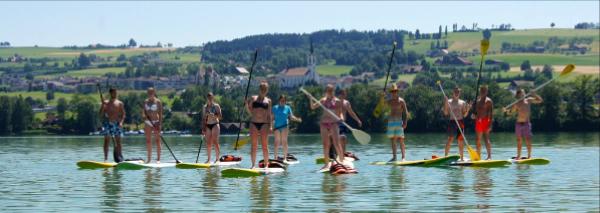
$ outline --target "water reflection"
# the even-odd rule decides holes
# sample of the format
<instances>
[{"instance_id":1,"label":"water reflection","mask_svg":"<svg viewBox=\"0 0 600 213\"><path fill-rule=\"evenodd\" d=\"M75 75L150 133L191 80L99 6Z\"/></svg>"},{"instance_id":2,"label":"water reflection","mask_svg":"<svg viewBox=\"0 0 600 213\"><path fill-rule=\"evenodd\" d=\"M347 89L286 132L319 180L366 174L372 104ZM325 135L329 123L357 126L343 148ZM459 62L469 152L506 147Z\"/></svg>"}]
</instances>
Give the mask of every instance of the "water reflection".
<instances>
[{"instance_id":1,"label":"water reflection","mask_svg":"<svg viewBox=\"0 0 600 213\"><path fill-rule=\"evenodd\" d=\"M210 201L218 201L222 199L222 197L218 189L218 182L220 178L220 170L216 168L210 168L204 171L204 177L202 180L202 188L203 194L206 199Z\"/></svg>"},{"instance_id":2,"label":"water reflection","mask_svg":"<svg viewBox=\"0 0 600 213\"><path fill-rule=\"evenodd\" d=\"M390 169L390 172L388 176L388 183L389 189L391 193L390 206L391 209L403 209L407 204L405 199L406 191L408 191L408 179L405 178L405 174L406 167L395 167Z\"/></svg>"},{"instance_id":3,"label":"water reflection","mask_svg":"<svg viewBox=\"0 0 600 213\"><path fill-rule=\"evenodd\" d=\"M489 200L493 187L493 180L489 177L490 169L486 168L472 168L475 176L473 189L476 196L480 198L481 203L478 203L477 206L478 209L490 209Z\"/></svg>"},{"instance_id":4,"label":"water reflection","mask_svg":"<svg viewBox=\"0 0 600 213\"><path fill-rule=\"evenodd\" d=\"M272 202L273 197L269 187L269 177L267 174L266 176L252 177L250 181L250 197L252 201L252 212L263 211L267 211L271 208Z\"/></svg>"},{"instance_id":5,"label":"water reflection","mask_svg":"<svg viewBox=\"0 0 600 213\"><path fill-rule=\"evenodd\" d=\"M105 169L102 173L102 177L104 178L103 182L103 188L104 194L103 199L101 205L104 208L113 210L118 209L119 205L119 201L121 200L122 194L122 180L121 182L122 175L118 171L111 169Z\"/></svg>"},{"instance_id":6,"label":"water reflection","mask_svg":"<svg viewBox=\"0 0 600 213\"><path fill-rule=\"evenodd\" d=\"M331 205L328 209L328 211L344 211L344 201L343 196L345 191L347 187L346 178L350 176L344 175L336 176L327 174L323 174L322 185L323 199L323 203Z\"/></svg>"},{"instance_id":7,"label":"water reflection","mask_svg":"<svg viewBox=\"0 0 600 213\"><path fill-rule=\"evenodd\" d=\"M161 201L160 197L161 193L161 169L145 169L144 188L144 192L143 201L145 208L146 206L146 211L153 212L162 212L164 211L161 206Z\"/></svg>"}]
</instances>

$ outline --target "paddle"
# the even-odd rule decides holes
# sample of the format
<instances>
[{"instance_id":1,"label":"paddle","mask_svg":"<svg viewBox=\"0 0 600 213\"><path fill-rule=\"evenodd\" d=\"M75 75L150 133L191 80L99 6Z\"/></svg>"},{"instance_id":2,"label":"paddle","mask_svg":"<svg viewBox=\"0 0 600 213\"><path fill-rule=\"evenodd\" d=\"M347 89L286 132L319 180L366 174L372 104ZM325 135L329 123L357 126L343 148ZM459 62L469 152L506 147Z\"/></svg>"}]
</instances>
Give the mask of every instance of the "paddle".
<instances>
[{"instance_id":1,"label":"paddle","mask_svg":"<svg viewBox=\"0 0 600 213\"><path fill-rule=\"evenodd\" d=\"M122 162L123 160L122 152L118 153L116 149L116 141L113 135L109 133L110 136L113 143L113 158L118 164L118 162ZM103 95L101 89L100 83L97 83L97 87L100 97L102 105L103 103L104 105L104 100ZM105 115L104 118L106 118Z\"/></svg>"},{"instance_id":2,"label":"paddle","mask_svg":"<svg viewBox=\"0 0 600 213\"><path fill-rule=\"evenodd\" d=\"M477 113L476 108L477 110L477 102L479 93L479 89L481 78L483 66L484 59L486 54L489 47L489 39L483 39L480 44L481 54L480 66L478 76L477 85L475 89L476 96L475 97L474 102L475 100L475 105L474 103L472 114L476 115Z\"/></svg>"},{"instance_id":3,"label":"paddle","mask_svg":"<svg viewBox=\"0 0 600 213\"><path fill-rule=\"evenodd\" d=\"M240 141L240 135L242 127L242 118L243 110L241 110L247 100L250 85L252 77L254 67L256 63L258 53L258 49L256 49L254 55L252 64L249 72L249 76L247 85L243 102L242 106L238 108L238 113L239 117L238 118L239 122L239 126L236 141L234 148L237 151L239 147L240 147L248 142L248 139L244 139Z\"/></svg>"},{"instance_id":4,"label":"paddle","mask_svg":"<svg viewBox=\"0 0 600 213\"><path fill-rule=\"evenodd\" d=\"M201 138L201 142L198 150L197 157L195 163L198 163L199 157L199 155L201 151L203 140L203 138Z\"/></svg>"},{"instance_id":5,"label":"paddle","mask_svg":"<svg viewBox=\"0 0 600 213\"><path fill-rule=\"evenodd\" d=\"M513 105L524 99L528 96L532 94L533 92L537 91L550 83L555 80L559 78L567 75L572 72L575 68L575 65L571 64L568 64L559 75L544 83L532 90L528 93L522 97L510 104L504 107L504 109L507 109Z\"/></svg>"},{"instance_id":6,"label":"paddle","mask_svg":"<svg viewBox=\"0 0 600 213\"><path fill-rule=\"evenodd\" d=\"M301 86L300 91L307 95L310 99L319 104L323 110L327 112L332 116L338 120L352 132L352 134L357 141L361 144L365 145L369 143L371 139L370 135L365 132L361 130L356 129L350 126L345 122L340 119L335 113L328 109L308 92L303 88Z\"/></svg>"},{"instance_id":7,"label":"paddle","mask_svg":"<svg viewBox=\"0 0 600 213\"><path fill-rule=\"evenodd\" d=\"M385 94L388 80L390 73L393 60L396 47L397 47L397 43L395 40L393 43L393 47L392 51L388 65L387 73L385 81L383 90L383 94L381 95L379 100L373 112L373 114L377 119L382 114L386 105L385 102Z\"/></svg>"},{"instance_id":8,"label":"paddle","mask_svg":"<svg viewBox=\"0 0 600 213\"><path fill-rule=\"evenodd\" d=\"M166 146L173 158L175 159L176 163L177 164L182 163L182 162L178 160L174 154L166 141L162 135L163 134L159 132L159 136L161 140ZM146 118L150 123L154 129L158 131L158 130L155 125L151 118L149 116L144 106L142 104L142 109L146 117Z\"/></svg>"},{"instance_id":9,"label":"paddle","mask_svg":"<svg viewBox=\"0 0 600 213\"><path fill-rule=\"evenodd\" d=\"M461 134L462 135L466 145L467 145L467 150L470 156L472 161L478 161L480 160L480 156L479 155L469 144L463 130L460 125L456 116L451 108L451 106L449 102L448 101L449 110ZM448 99L448 98L445 93L440 81L437 81L437 83L443 94L446 99Z\"/></svg>"}]
</instances>

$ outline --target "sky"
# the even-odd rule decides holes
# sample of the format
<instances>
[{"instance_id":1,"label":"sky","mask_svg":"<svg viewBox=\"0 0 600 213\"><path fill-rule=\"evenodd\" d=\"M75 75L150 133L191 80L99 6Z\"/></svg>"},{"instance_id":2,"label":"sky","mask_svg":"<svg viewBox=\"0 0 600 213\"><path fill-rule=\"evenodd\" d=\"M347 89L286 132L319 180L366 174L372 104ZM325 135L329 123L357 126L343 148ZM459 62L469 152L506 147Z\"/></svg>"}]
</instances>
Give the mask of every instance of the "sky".
<instances>
[{"instance_id":1,"label":"sky","mask_svg":"<svg viewBox=\"0 0 600 213\"><path fill-rule=\"evenodd\" d=\"M453 23L469 26L476 21L481 28L486 28L503 23L510 23L516 29L535 28L548 28L551 22L555 23L557 28L571 28L578 22L598 22L600 18L600 1L579 1L575 2L547 1L514 2L510 1L427 1L423 2L401 1L381 1L377 2L341 1L322 2L310 1L285 1L281 2L267 1L258 2L244 1L218 1L145 2L141 1L125 2L106 1L102 2L83 1L79 2L36 1L12 2L0 1L0 41L9 41L14 46L47 46L84 45L99 43L113 45L124 44L132 37L140 44L172 43L176 46L199 45L210 41L235 39L250 35L269 33L307 33L326 29L367 30L388 29L419 30L423 32L436 32L439 25L448 25L450 29Z\"/></svg>"}]
</instances>

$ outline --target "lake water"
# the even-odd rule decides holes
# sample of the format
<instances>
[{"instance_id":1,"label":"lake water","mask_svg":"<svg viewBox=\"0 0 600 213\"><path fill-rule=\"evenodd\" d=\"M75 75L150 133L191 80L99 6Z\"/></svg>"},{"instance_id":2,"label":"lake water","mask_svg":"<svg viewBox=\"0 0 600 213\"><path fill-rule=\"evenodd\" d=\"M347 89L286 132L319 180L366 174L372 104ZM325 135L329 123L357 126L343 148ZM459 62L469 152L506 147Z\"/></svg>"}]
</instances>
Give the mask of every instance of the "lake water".
<instances>
[{"instance_id":1,"label":"lake water","mask_svg":"<svg viewBox=\"0 0 600 213\"><path fill-rule=\"evenodd\" d=\"M97 137L70 137L0 138L0 211L13 212L68 211L72 212L103 211L114 212L214 210L227 211L302 211L473 211L506 212L525 211L600 211L599 154L600 133L571 133L549 134L537 133L534 138L534 156L550 158L552 163L548 165L530 166L525 165L483 169L447 167L436 168L373 166L368 162L387 160L391 157L389 144L382 135L374 135L370 145L361 145L352 141L348 148L362 159L354 163L360 173L352 175L335 176L315 173L321 165L315 165L315 159L322 153L318 135L299 135L290 137L290 151L299 158L300 164L290 166L285 173L251 178L221 178L218 168L191 170L171 168L136 170L101 169L97 170L79 170L75 164L78 160L102 160L102 139ZM443 134L407 134L407 159L422 159L434 153L442 156L445 137ZM167 136L167 141L179 159L188 162L195 160L199 137L180 138ZM498 133L492 137L494 159L506 159L515 155L515 140L512 134ZM125 158L145 156L145 143L143 137L125 137L123 146ZM225 154L237 154L244 158L243 167L249 167L248 144L236 153L232 148L233 137L223 137L221 143ZM163 162L173 160L164 145ZM203 149L200 160L206 160ZM457 149L455 144L451 150L455 153Z\"/></svg>"}]
</instances>

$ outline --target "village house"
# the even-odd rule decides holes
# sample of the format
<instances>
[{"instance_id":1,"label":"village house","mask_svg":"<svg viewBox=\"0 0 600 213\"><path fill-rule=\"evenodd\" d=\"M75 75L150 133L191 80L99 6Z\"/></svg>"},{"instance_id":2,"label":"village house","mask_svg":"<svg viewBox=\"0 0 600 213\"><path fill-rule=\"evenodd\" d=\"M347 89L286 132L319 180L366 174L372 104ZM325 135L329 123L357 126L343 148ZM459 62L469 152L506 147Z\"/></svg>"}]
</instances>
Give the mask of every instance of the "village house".
<instances>
[{"instance_id":1,"label":"village house","mask_svg":"<svg viewBox=\"0 0 600 213\"><path fill-rule=\"evenodd\" d=\"M320 80L319 74L316 71L316 61L315 57L312 52L308 56L308 66L306 67L287 68L280 72L277 76L277 81L281 88L287 89L296 88L308 82L314 82L318 84Z\"/></svg>"},{"instance_id":2,"label":"village house","mask_svg":"<svg viewBox=\"0 0 600 213\"><path fill-rule=\"evenodd\" d=\"M400 73L406 74L413 73L417 73L422 71L423 70L423 66L419 65L409 65L405 64L400 66Z\"/></svg>"}]
</instances>

